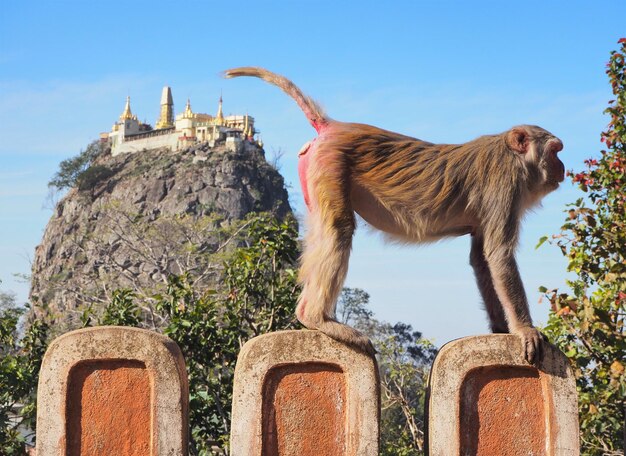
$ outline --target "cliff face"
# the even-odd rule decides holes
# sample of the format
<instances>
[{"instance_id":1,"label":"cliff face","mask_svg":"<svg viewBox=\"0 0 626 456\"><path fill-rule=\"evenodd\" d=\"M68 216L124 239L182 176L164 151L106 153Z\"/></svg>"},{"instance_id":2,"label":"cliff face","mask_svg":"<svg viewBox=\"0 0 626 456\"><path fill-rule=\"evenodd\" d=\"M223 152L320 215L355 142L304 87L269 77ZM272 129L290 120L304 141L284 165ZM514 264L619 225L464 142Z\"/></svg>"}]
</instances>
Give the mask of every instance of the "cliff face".
<instances>
[{"instance_id":1,"label":"cliff face","mask_svg":"<svg viewBox=\"0 0 626 456\"><path fill-rule=\"evenodd\" d=\"M32 272L31 300L37 307L46 306L68 328L75 327L82 308L107 302L115 288L129 287L140 295L148 293L165 283L169 274L191 273L197 287L209 286L219 268L214 254L221 251L230 235L226 228L251 212L271 211L281 218L291 212L283 179L266 161L263 150L253 144L245 142L235 149L222 145L211 149L205 143L182 151L152 150L112 157L106 154L98 159L93 169L97 171L83 190L72 189L58 204L45 230L41 244L36 248Z\"/></svg>"}]
</instances>

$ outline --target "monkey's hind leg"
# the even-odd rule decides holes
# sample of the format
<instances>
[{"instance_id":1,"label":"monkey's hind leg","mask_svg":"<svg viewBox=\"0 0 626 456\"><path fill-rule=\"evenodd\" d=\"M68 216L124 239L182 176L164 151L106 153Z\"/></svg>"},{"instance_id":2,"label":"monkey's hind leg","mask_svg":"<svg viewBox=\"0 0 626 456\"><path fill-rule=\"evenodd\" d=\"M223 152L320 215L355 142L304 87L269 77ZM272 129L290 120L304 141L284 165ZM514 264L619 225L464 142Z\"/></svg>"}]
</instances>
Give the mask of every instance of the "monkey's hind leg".
<instances>
[{"instance_id":1,"label":"monkey's hind leg","mask_svg":"<svg viewBox=\"0 0 626 456\"><path fill-rule=\"evenodd\" d=\"M320 178L315 187L315 199L311 209L301 262L299 279L303 286L296 313L299 321L307 327L319 330L333 338L371 354L376 352L369 339L357 330L337 321L335 317L336 303L346 277L353 234L356 222L347 193L341 188L347 184L339 179ZM329 194L334 196L333 201L323 201Z\"/></svg>"}]
</instances>

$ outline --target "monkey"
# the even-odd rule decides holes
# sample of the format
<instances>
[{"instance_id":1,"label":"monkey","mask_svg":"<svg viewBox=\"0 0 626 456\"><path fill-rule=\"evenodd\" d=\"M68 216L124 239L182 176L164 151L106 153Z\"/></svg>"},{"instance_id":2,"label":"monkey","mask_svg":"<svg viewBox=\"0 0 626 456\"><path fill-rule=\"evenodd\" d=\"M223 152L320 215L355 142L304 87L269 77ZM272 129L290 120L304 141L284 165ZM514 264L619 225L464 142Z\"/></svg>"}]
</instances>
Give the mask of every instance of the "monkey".
<instances>
[{"instance_id":1,"label":"monkey","mask_svg":"<svg viewBox=\"0 0 626 456\"><path fill-rule=\"evenodd\" d=\"M307 210L307 224L298 278L302 288L296 310L297 319L307 328L319 330L333 338L371 354L376 353L369 339L359 331L337 321L335 315L336 302L346 277L353 234L356 227L355 213L371 226L383 232L387 238L407 243L426 243L449 237L471 235L470 261L493 333L510 333L520 337L524 357L530 364L541 359L543 337L533 325L525 292L515 258L521 220L528 210L538 205L543 197L557 188L565 176L564 165L556 155L564 148L561 140L543 128L531 125L516 126L503 133L483 136L463 144L436 144L365 124L336 121L327 116L318 103L306 95L287 78L258 67L239 67L223 72L225 78L245 76L257 77L278 87L295 100L317 133L317 137L305 144L299 152L298 171Z\"/></svg>"}]
</instances>

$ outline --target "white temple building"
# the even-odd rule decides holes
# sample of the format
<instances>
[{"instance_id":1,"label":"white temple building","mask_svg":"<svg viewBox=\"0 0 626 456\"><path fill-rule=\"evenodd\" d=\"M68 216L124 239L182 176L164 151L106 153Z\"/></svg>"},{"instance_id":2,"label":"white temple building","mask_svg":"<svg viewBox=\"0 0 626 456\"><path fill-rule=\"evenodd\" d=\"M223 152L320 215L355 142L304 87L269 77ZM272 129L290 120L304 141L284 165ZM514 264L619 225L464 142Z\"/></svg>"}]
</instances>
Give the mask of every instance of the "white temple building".
<instances>
[{"instance_id":1,"label":"white temple building","mask_svg":"<svg viewBox=\"0 0 626 456\"><path fill-rule=\"evenodd\" d=\"M224 143L235 149L239 143L244 140L254 141L254 135L258 133L254 127L254 118L248 115L235 115L223 116L221 95L216 116L202 113L194 113L188 100L184 111L174 118L174 105L170 87L166 86L162 92L160 111L160 115L154 129L149 125L139 122L136 115L131 114L130 97L127 97L125 108L110 132L101 134L101 140L110 142L112 155L137 152L148 149L167 147L173 150L178 150L197 143L206 142L212 147L219 143Z\"/></svg>"}]
</instances>

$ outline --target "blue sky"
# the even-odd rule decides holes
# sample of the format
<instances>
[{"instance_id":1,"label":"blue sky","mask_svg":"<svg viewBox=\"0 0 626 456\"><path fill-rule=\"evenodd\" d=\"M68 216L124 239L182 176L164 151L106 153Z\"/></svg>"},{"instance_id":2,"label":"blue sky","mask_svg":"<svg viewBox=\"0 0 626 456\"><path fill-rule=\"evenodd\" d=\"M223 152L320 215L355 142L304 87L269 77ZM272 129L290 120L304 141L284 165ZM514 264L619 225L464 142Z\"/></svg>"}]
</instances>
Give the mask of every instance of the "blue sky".
<instances>
[{"instance_id":1,"label":"blue sky","mask_svg":"<svg viewBox=\"0 0 626 456\"><path fill-rule=\"evenodd\" d=\"M569 169L580 169L584 159L600 151L599 135L608 120L601 114L611 96L603 68L618 39L626 35L626 1L586 2L418 1L386 2L361 1L219 2L95 2L61 1L2 2L0 9L0 263L0 289L16 292L25 301L28 287L14 278L12 273L29 273L29 261L51 214L46 185L61 160L74 155L102 131L108 131L123 109L125 97L130 94L133 113L153 124L157 116L161 87L171 85L177 112L189 97L195 111L214 113L221 91L225 113L251 113L261 131L268 156L284 151L281 170L290 186L291 202L300 213L304 212L296 177L296 152L314 133L294 103L279 91L257 80L221 80L218 72L233 66L258 65L287 75L325 107L332 118L373 124L434 142L463 142L483 134L500 132L520 123L539 124L561 138L566 146L561 156ZM376 316L387 321L407 321L439 344L456 337L486 332L487 327L468 261L469 240L463 238L418 248L386 245L363 225L356 236L347 285L368 290ZM535 321L546 322L547 305L538 303L538 286L563 287L566 263L556 248L547 246L533 250L539 236L558 232L565 203L578 198L579 192L567 183L526 219L519 249L519 263Z\"/></svg>"}]
</instances>

